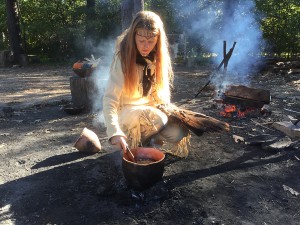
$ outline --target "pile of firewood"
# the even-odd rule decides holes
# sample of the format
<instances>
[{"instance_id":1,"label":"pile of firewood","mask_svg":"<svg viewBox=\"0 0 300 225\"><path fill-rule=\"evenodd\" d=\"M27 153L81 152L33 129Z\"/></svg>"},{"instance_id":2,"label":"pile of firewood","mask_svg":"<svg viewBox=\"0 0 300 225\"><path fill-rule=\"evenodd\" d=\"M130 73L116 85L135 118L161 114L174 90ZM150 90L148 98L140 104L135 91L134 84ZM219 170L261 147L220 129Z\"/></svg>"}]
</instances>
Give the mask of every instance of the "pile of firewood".
<instances>
[{"instance_id":1,"label":"pile of firewood","mask_svg":"<svg viewBox=\"0 0 300 225\"><path fill-rule=\"evenodd\" d=\"M271 59L267 61L266 70L271 71L275 73L279 73L285 75L295 74L299 74L300 72L300 61L298 60L296 60L284 61L282 60Z\"/></svg>"}]
</instances>

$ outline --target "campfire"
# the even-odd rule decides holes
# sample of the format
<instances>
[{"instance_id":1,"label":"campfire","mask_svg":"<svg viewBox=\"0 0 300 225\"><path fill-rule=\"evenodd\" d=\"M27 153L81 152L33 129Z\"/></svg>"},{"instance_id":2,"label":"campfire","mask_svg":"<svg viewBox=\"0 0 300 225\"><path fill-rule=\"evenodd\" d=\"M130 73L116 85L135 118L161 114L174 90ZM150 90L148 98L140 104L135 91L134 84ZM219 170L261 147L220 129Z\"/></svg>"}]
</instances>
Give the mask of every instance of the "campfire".
<instances>
[{"instance_id":1,"label":"campfire","mask_svg":"<svg viewBox=\"0 0 300 225\"><path fill-rule=\"evenodd\" d=\"M262 107L266 104L269 104L271 99L269 90L267 90L252 88L241 85L233 85L228 88L224 93L219 91L216 97L215 101L221 104L221 108L220 115L224 117L231 118L243 118L250 115L262 115L266 113L266 110Z\"/></svg>"},{"instance_id":2,"label":"campfire","mask_svg":"<svg viewBox=\"0 0 300 225\"><path fill-rule=\"evenodd\" d=\"M259 117L263 115L269 117L271 113L267 106L271 100L270 91L258 88L249 87L239 84L243 83L244 79L238 80L238 76L234 76L232 72L228 73L227 68L228 62L236 45L236 41L228 53L226 50L226 41L223 42L223 60L213 73L207 83L201 88L198 91L194 98L197 98L200 93L212 82L214 83L215 92L214 95L214 100L217 104L217 108L220 109L219 113L220 117L231 118L233 123L237 119L248 117ZM252 119L248 120L262 128L261 133L257 134L249 134L244 137L234 134L233 137L236 143L242 142L249 145L260 145L264 149L277 149L275 150L290 148L299 149L300 140L294 140L292 139L300 137L300 112L292 109L284 109L281 118L285 113L291 121L272 122L270 118L265 121L262 117L263 124ZM224 64L224 72L220 73L218 72ZM245 126L234 126L238 129L241 128L245 128ZM283 133L278 133L277 131L281 131ZM269 124L273 127L268 127Z\"/></svg>"},{"instance_id":3,"label":"campfire","mask_svg":"<svg viewBox=\"0 0 300 225\"><path fill-rule=\"evenodd\" d=\"M220 113L219 112L220 116L228 118L242 118L246 117L250 115L254 115L261 114L261 110L253 107L241 107L238 105L224 104L223 107L224 108Z\"/></svg>"}]
</instances>

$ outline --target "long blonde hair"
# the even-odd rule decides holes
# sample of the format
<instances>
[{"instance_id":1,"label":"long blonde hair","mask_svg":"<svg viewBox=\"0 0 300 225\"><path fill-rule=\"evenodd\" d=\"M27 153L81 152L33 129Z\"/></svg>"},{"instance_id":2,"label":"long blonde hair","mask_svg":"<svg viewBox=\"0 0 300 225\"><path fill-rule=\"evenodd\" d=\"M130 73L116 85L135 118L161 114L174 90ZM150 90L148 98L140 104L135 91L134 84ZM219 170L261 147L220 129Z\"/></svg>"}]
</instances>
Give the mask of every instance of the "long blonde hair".
<instances>
[{"instance_id":1,"label":"long blonde hair","mask_svg":"<svg viewBox=\"0 0 300 225\"><path fill-rule=\"evenodd\" d=\"M122 72L123 70L125 81L125 85L124 89L126 93L130 95L135 93L138 85L139 79L139 74L137 73L136 56L138 51L136 47L135 40L135 36L137 29L143 28L152 31L158 31L158 36L157 43L155 47L156 69L156 82L158 94L165 95L161 98L170 98L170 87L173 82L173 73L169 51L168 47L168 42L163 23L160 17L156 14L152 12L148 11L140 11L132 22L129 28L122 33L118 38L117 43L118 54L120 54L121 58Z\"/></svg>"}]
</instances>

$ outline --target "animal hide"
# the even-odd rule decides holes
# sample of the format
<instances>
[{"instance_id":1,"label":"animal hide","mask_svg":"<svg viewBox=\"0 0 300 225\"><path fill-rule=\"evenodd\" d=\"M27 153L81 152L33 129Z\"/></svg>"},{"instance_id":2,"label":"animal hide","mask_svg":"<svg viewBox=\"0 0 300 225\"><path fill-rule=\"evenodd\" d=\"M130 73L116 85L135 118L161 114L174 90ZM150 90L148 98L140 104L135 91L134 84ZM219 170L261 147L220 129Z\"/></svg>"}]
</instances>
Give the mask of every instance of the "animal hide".
<instances>
[{"instance_id":1,"label":"animal hide","mask_svg":"<svg viewBox=\"0 0 300 225\"><path fill-rule=\"evenodd\" d=\"M160 104L162 105L158 105L158 109L159 109L166 114L171 121L180 122L185 126L191 131L198 136L202 135L205 132L214 132L229 131L231 126L227 123L208 116L207 115L196 112L190 111L192 110L183 109L171 104Z\"/></svg>"}]
</instances>

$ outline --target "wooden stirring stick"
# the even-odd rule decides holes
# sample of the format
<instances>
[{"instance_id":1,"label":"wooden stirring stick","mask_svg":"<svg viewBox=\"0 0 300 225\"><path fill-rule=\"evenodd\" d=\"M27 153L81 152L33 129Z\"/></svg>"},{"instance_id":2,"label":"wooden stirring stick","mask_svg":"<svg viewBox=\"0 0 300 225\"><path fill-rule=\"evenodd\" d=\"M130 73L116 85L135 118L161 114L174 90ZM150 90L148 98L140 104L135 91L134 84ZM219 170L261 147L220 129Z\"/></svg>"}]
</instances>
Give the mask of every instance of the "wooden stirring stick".
<instances>
[{"instance_id":1,"label":"wooden stirring stick","mask_svg":"<svg viewBox=\"0 0 300 225\"><path fill-rule=\"evenodd\" d=\"M130 154L130 158L131 157L133 162L136 162L135 158L133 154L127 144L126 148L127 152L131 153Z\"/></svg>"}]
</instances>

